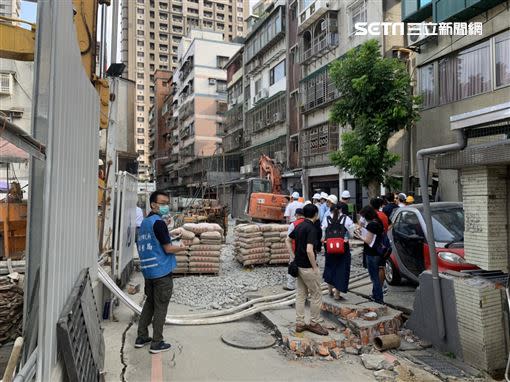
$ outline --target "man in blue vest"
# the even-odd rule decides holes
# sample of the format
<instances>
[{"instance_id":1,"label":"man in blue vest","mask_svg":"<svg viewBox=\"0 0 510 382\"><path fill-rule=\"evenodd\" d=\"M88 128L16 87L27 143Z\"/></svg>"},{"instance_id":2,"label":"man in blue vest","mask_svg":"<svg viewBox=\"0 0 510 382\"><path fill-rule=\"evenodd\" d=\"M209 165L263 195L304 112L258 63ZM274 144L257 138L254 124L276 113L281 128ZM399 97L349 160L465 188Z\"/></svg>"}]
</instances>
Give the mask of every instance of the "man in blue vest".
<instances>
[{"instance_id":1,"label":"man in blue vest","mask_svg":"<svg viewBox=\"0 0 510 382\"><path fill-rule=\"evenodd\" d=\"M149 352L154 354L169 350L171 345L163 341L163 328L167 313L168 306L172 295L173 285L172 272L176 266L176 258L174 253L180 247L172 245L172 241L166 224L161 217L169 213L169 198L164 192L156 191L150 195L151 213L144 218L139 230L138 247L141 268L145 281L144 291L146 298L140 317L138 328L138 335L135 342L135 348L141 348L150 343ZM153 327L153 338L149 337L148 327L151 322Z\"/></svg>"}]
</instances>

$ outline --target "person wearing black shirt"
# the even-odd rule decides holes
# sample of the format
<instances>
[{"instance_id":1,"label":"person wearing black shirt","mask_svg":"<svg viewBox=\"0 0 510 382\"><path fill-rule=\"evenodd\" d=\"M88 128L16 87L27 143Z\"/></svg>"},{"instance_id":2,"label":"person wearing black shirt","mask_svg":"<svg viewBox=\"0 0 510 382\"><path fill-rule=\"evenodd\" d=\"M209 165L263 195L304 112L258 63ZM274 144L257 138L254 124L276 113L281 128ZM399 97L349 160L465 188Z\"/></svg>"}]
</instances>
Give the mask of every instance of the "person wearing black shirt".
<instances>
[{"instance_id":1,"label":"person wearing black shirt","mask_svg":"<svg viewBox=\"0 0 510 382\"><path fill-rule=\"evenodd\" d=\"M395 203L395 195L391 192L386 194L386 196L387 204L383 207L382 211L386 214L391 225L391 216L394 210L400 207Z\"/></svg>"},{"instance_id":2,"label":"person wearing black shirt","mask_svg":"<svg viewBox=\"0 0 510 382\"><path fill-rule=\"evenodd\" d=\"M377 252L376 247L376 243L382 238L383 230L383 226L379 219L375 210L372 206L365 206L360 212L361 217L360 222L362 229L355 231L356 236L364 242L363 251L363 255L365 256L367 268L372 284L372 297L375 302L383 304L383 291L379 276L380 256Z\"/></svg>"},{"instance_id":3,"label":"person wearing black shirt","mask_svg":"<svg viewBox=\"0 0 510 382\"><path fill-rule=\"evenodd\" d=\"M308 204L303 207L303 211L305 218L304 222L298 225L289 235L286 240L287 247L298 268L296 303L296 332L302 332L307 330L320 335L327 335L328 331L321 326L322 321L320 313L322 301L321 279L318 265L317 265L315 248L319 239L317 229L314 224L318 217L318 208L312 204ZM310 293L310 325L305 324L305 300ZM296 244L295 254L292 247L293 239Z\"/></svg>"}]
</instances>

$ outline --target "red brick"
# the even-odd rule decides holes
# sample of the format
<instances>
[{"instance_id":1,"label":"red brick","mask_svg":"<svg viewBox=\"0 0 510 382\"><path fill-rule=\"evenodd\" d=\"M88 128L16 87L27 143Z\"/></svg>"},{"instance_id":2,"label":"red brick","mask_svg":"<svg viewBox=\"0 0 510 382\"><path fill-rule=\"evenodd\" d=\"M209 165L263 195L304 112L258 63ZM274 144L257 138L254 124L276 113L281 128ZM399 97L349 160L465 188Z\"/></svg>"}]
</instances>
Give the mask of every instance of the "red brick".
<instances>
[{"instance_id":1,"label":"red brick","mask_svg":"<svg viewBox=\"0 0 510 382\"><path fill-rule=\"evenodd\" d=\"M353 310L346 307L341 307L340 310L339 314L340 316L345 318L346 317L351 313L353 312Z\"/></svg>"},{"instance_id":2,"label":"red brick","mask_svg":"<svg viewBox=\"0 0 510 382\"><path fill-rule=\"evenodd\" d=\"M319 355L324 356L328 356L330 354L329 349L324 346L319 346L318 351Z\"/></svg>"}]
</instances>

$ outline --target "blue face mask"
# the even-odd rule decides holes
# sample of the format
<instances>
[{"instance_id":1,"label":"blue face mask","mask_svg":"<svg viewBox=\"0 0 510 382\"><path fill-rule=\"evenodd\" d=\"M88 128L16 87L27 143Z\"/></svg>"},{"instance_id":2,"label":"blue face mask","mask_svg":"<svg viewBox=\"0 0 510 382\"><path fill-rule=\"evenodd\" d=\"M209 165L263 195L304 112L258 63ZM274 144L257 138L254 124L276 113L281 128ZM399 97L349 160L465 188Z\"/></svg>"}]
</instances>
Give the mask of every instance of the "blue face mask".
<instances>
[{"instance_id":1,"label":"blue face mask","mask_svg":"<svg viewBox=\"0 0 510 382\"><path fill-rule=\"evenodd\" d=\"M159 208L159 215L163 216L168 214L169 212L169 206L167 205L160 205Z\"/></svg>"}]
</instances>

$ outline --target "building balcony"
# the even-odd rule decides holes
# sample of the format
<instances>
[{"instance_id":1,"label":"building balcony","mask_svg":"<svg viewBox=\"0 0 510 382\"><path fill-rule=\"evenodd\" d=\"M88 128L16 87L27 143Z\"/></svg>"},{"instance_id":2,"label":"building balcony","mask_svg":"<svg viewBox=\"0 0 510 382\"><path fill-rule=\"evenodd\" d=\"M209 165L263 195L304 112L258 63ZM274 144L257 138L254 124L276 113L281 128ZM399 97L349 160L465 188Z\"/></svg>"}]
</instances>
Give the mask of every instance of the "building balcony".
<instances>
[{"instance_id":1,"label":"building balcony","mask_svg":"<svg viewBox=\"0 0 510 382\"><path fill-rule=\"evenodd\" d=\"M260 132L277 124L285 122L286 114L286 92L282 91L267 99L257 105L246 113L245 119L246 123L246 130L248 134Z\"/></svg>"},{"instance_id":2,"label":"building balcony","mask_svg":"<svg viewBox=\"0 0 510 382\"><path fill-rule=\"evenodd\" d=\"M244 129L240 128L236 130L231 132L230 132L224 136L222 142L224 151L226 152L230 152L234 151L239 150L243 147L243 130Z\"/></svg>"},{"instance_id":3,"label":"building balcony","mask_svg":"<svg viewBox=\"0 0 510 382\"><path fill-rule=\"evenodd\" d=\"M339 149L339 130L338 126L326 123L306 129L301 131L300 136L300 140L301 162L304 167L309 167L332 164L328 154Z\"/></svg>"},{"instance_id":4,"label":"building balcony","mask_svg":"<svg viewBox=\"0 0 510 382\"><path fill-rule=\"evenodd\" d=\"M338 35L337 33L331 33L327 34L324 34L313 40L312 44L305 48L305 46L302 46L300 57L300 63L305 64L316 59L321 57L337 47L339 42Z\"/></svg>"},{"instance_id":5,"label":"building balcony","mask_svg":"<svg viewBox=\"0 0 510 382\"><path fill-rule=\"evenodd\" d=\"M298 31L301 31L307 28L313 24L326 13L333 10L339 11L342 2L338 1L324 0L316 0L311 2L304 10L300 10L298 20Z\"/></svg>"},{"instance_id":6,"label":"building balcony","mask_svg":"<svg viewBox=\"0 0 510 382\"><path fill-rule=\"evenodd\" d=\"M338 90L329 76L329 67L326 65L311 74L300 81L300 86L301 104L300 102L301 112L306 113L318 108L325 107L339 97Z\"/></svg>"}]
</instances>

